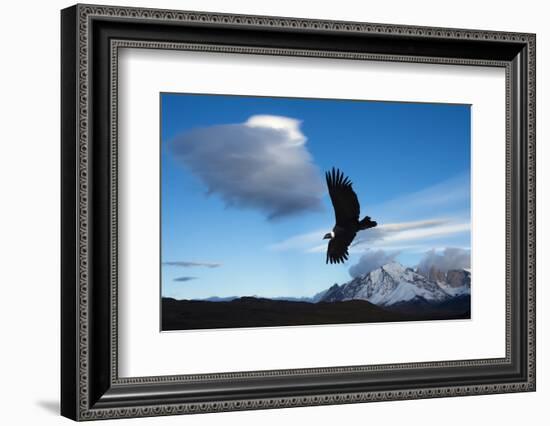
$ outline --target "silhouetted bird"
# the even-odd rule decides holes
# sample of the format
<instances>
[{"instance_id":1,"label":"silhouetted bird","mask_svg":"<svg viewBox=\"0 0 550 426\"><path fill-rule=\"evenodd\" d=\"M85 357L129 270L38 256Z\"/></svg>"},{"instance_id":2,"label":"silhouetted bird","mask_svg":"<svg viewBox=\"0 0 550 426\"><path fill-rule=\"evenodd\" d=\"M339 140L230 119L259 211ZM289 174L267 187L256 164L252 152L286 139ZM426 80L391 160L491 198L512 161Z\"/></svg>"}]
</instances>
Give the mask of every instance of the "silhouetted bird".
<instances>
[{"instance_id":1,"label":"silhouetted bird","mask_svg":"<svg viewBox=\"0 0 550 426\"><path fill-rule=\"evenodd\" d=\"M323 239L329 239L326 259L326 263L344 263L348 258L348 248L359 231L377 226L377 221L372 221L368 215L359 221L360 207L356 194L352 188L352 184L348 177L344 177L343 173L340 170L333 167L331 172L326 172L326 180L330 196L335 212L336 223L331 233L327 233Z\"/></svg>"}]
</instances>

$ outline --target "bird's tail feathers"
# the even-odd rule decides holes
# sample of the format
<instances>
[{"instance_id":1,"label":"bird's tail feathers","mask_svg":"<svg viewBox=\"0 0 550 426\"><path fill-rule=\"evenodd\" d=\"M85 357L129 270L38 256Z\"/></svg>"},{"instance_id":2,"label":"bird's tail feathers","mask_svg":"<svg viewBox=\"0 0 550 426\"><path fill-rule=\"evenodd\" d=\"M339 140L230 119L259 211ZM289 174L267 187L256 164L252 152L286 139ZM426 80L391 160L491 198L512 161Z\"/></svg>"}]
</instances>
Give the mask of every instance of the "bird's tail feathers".
<instances>
[{"instance_id":1,"label":"bird's tail feathers","mask_svg":"<svg viewBox=\"0 0 550 426\"><path fill-rule=\"evenodd\" d=\"M377 222L376 221L372 221L370 217L369 216L365 216L360 222L359 220L359 229L362 230L363 230L375 227L377 226Z\"/></svg>"}]
</instances>

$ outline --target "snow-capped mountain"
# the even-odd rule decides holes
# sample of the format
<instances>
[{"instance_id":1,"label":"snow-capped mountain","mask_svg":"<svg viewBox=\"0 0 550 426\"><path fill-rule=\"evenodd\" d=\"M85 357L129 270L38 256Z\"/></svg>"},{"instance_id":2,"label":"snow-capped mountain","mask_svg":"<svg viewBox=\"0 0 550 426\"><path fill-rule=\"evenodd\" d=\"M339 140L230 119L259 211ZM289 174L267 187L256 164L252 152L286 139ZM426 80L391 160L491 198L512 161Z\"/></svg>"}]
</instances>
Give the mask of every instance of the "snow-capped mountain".
<instances>
[{"instance_id":1,"label":"snow-capped mountain","mask_svg":"<svg viewBox=\"0 0 550 426\"><path fill-rule=\"evenodd\" d=\"M450 270L439 279L436 280L436 283L447 293L451 296L458 296L463 295L470 294L471 282L471 273L469 269L461 269L459 270Z\"/></svg>"},{"instance_id":2,"label":"snow-capped mountain","mask_svg":"<svg viewBox=\"0 0 550 426\"><path fill-rule=\"evenodd\" d=\"M310 297L272 297L271 300L294 302L306 302L310 303L347 301L354 300L364 300L381 307L403 308L412 305L419 309L418 304L433 307L440 304L461 303L461 299L469 299L471 283L471 273L469 269L453 269L445 273L438 269L432 268L426 272L406 267L395 261L393 261L370 272L357 277L346 283L340 285L336 284ZM201 300L213 302L230 302L241 297L234 296L232 297L212 297ZM259 300L260 296L248 296Z\"/></svg>"},{"instance_id":3,"label":"snow-capped mountain","mask_svg":"<svg viewBox=\"0 0 550 426\"><path fill-rule=\"evenodd\" d=\"M335 284L323 293L320 302L329 302L353 300L365 300L380 306L388 306L417 301L423 301L436 304L462 294L469 294L470 286L470 276L468 271L450 271L446 274L441 274L438 281L432 280L410 268L405 267L397 262L393 261L366 274L360 276L342 285Z\"/></svg>"}]
</instances>

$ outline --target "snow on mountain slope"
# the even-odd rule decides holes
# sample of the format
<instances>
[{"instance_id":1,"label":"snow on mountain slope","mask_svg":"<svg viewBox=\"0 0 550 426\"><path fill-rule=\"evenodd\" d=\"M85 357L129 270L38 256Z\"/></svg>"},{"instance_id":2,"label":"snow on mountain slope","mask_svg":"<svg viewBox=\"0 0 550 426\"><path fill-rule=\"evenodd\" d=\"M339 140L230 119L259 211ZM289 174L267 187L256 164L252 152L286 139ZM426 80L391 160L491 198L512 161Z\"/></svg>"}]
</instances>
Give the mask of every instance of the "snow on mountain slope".
<instances>
[{"instance_id":1,"label":"snow on mountain slope","mask_svg":"<svg viewBox=\"0 0 550 426\"><path fill-rule=\"evenodd\" d=\"M430 304L437 304L461 296L470 295L471 273L469 269L462 269L450 270L445 273L433 268L425 275L402 265L395 260L367 273L355 278L348 282L341 285L336 284L310 297L276 297L271 299L277 300L316 303L321 302L335 302L353 300L365 300L377 305L386 307L411 302L426 302ZM204 300L216 302L223 301L229 301L239 298L235 297L224 298L212 297Z\"/></svg>"},{"instance_id":2,"label":"snow on mountain slope","mask_svg":"<svg viewBox=\"0 0 550 426\"><path fill-rule=\"evenodd\" d=\"M449 270L445 275L443 280L436 280L437 284L447 293L452 296L457 296L470 294L471 282L471 273L469 269L458 269L456 270Z\"/></svg>"},{"instance_id":3,"label":"snow on mountain slope","mask_svg":"<svg viewBox=\"0 0 550 426\"><path fill-rule=\"evenodd\" d=\"M380 306L389 306L399 303L407 302L420 298L432 303L438 303L452 297L436 283L428 279L410 268L406 268L399 263L394 261L372 271L360 276L341 286L335 285L328 289L320 301L366 300Z\"/></svg>"}]
</instances>

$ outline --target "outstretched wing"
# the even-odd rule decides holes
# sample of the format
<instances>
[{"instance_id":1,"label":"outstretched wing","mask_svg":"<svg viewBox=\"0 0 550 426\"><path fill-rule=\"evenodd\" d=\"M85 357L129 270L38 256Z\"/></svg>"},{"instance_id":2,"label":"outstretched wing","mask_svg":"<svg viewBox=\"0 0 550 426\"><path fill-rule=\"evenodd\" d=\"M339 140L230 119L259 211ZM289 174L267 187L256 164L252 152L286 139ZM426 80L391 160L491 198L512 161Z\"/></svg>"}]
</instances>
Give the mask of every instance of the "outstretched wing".
<instances>
[{"instance_id":1,"label":"outstretched wing","mask_svg":"<svg viewBox=\"0 0 550 426\"><path fill-rule=\"evenodd\" d=\"M352 184L348 177L344 177L343 173L338 169L332 168L331 172L326 172L326 180L329 193L335 211L336 225L342 227L346 227L349 225L356 224L359 218L360 210L360 206L356 195L352 188Z\"/></svg>"},{"instance_id":2,"label":"outstretched wing","mask_svg":"<svg viewBox=\"0 0 550 426\"><path fill-rule=\"evenodd\" d=\"M327 250L326 263L344 263L348 258L348 248L355 236L355 232L351 232L349 233L343 233L333 238L329 241Z\"/></svg>"}]
</instances>

